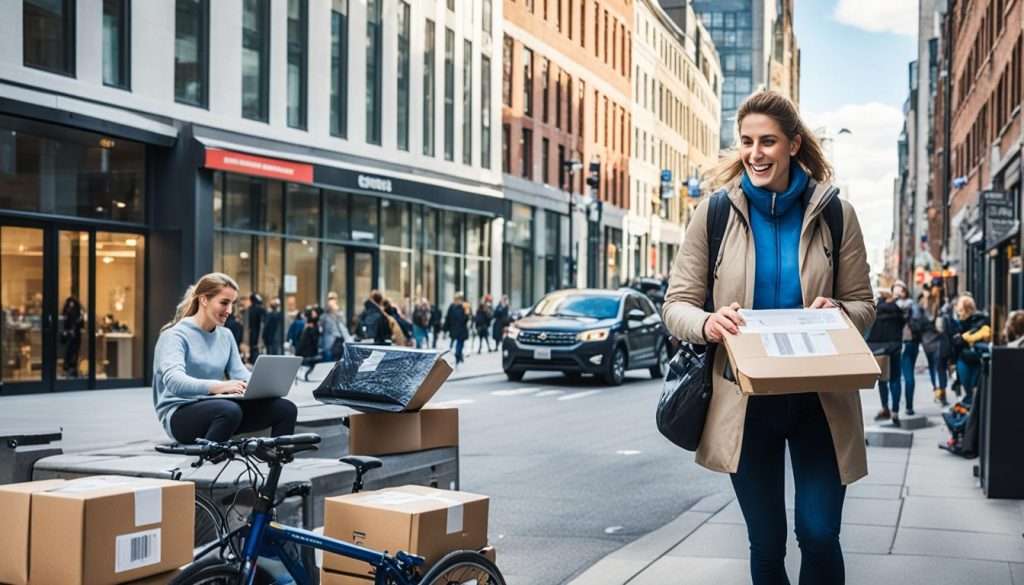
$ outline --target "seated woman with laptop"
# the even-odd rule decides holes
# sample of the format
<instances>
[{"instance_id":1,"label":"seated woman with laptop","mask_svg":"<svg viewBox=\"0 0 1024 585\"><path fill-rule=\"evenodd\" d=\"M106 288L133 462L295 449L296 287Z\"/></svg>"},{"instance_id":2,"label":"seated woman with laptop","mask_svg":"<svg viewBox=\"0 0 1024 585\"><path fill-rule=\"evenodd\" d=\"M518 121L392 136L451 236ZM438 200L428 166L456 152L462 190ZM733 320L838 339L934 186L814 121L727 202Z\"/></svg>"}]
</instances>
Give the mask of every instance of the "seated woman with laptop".
<instances>
[{"instance_id":1,"label":"seated woman with laptop","mask_svg":"<svg viewBox=\"0 0 1024 585\"><path fill-rule=\"evenodd\" d=\"M174 319L163 327L154 351L153 399L157 415L166 432L179 443L194 443L198 437L221 443L238 433L255 431L270 427L272 436L290 435L294 432L297 414L296 405L284 397L291 385L300 359L282 383L277 374L290 368L276 368L268 363L251 374L242 363L234 337L224 325L239 294L238 286L232 278L222 273L209 273L188 289L176 311Z\"/></svg>"}]
</instances>

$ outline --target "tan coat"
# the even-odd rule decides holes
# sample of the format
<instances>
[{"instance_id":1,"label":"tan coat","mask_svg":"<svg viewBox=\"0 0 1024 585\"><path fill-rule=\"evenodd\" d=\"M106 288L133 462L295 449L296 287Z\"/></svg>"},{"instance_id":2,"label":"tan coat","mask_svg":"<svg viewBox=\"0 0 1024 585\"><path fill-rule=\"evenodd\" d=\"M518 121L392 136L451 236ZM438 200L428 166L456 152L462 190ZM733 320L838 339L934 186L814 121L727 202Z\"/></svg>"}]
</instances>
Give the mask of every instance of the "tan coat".
<instances>
[{"instance_id":1,"label":"tan coat","mask_svg":"<svg viewBox=\"0 0 1024 585\"><path fill-rule=\"evenodd\" d=\"M709 315L703 308L707 286L707 226L708 204L706 199L696 209L680 251L674 261L663 311L665 323L672 334L686 342L704 343L703 326ZM748 396L721 375L728 357L726 351L717 351L713 372L713 394L696 459L698 463L712 470L735 473L739 464ZM734 208L726 227L717 264L713 303L715 309L737 302L743 307L753 306L755 270L755 247L750 224L747 198L736 182L729 187L729 198ZM840 267L835 299L859 330L864 331L874 321L875 313L863 235L854 208L843 200L844 234L839 255ZM832 297L831 236L822 214L829 185L818 185L806 204L799 247L803 301L808 307L817 296ZM860 396L855 392L833 393L819 393L822 406L830 427L842 483L847 485L868 474Z\"/></svg>"}]
</instances>

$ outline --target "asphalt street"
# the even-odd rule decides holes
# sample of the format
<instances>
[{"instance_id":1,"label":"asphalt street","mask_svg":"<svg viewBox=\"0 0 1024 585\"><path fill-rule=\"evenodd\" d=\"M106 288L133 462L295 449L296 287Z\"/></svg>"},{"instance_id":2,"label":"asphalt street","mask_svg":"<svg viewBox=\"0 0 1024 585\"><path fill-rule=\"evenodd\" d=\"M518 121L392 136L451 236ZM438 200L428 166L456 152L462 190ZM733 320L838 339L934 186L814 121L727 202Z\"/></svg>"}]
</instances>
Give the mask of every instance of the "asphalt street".
<instances>
[{"instance_id":1,"label":"asphalt street","mask_svg":"<svg viewBox=\"0 0 1024 585\"><path fill-rule=\"evenodd\" d=\"M646 370L630 371L625 385L610 388L589 377L575 383L556 373L528 373L522 382L508 382L503 374L447 383L430 403L457 405L461 408L460 425L461 489L491 496L490 529L492 544L497 547L498 564L510 585L551 585L564 583L611 552L676 518L703 497L730 488L727 476L708 471L694 464L693 454L678 449L659 435L654 423L654 413L662 381L652 380Z\"/></svg>"}]
</instances>

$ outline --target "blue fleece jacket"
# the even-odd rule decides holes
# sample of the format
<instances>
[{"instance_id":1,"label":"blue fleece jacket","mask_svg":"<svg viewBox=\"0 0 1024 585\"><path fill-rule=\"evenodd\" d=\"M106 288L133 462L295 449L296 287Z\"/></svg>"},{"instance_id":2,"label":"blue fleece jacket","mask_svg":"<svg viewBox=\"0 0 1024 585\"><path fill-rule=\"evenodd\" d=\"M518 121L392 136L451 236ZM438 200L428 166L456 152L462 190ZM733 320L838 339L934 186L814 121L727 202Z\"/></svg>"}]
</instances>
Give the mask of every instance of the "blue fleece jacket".
<instances>
[{"instance_id":1,"label":"blue fleece jacket","mask_svg":"<svg viewBox=\"0 0 1024 585\"><path fill-rule=\"evenodd\" d=\"M802 197L808 183L808 175L798 164L791 164L789 185L785 192L775 193L753 185L745 171L740 184L749 201L751 227L755 241L755 253L756 265L755 276L754 309L775 309L798 308L803 306L799 262L799 242L803 219L804 209Z\"/></svg>"}]
</instances>

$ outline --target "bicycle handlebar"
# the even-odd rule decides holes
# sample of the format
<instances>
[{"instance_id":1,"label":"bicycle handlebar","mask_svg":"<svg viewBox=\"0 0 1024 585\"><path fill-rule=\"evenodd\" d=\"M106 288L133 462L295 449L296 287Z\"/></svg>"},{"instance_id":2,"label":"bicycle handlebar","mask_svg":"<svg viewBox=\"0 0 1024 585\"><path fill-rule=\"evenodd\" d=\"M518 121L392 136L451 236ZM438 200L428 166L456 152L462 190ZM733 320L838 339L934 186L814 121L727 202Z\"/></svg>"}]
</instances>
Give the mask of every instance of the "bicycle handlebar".
<instances>
[{"instance_id":1,"label":"bicycle handlebar","mask_svg":"<svg viewBox=\"0 0 1024 585\"><path fill-rule=\"evenodd\" d=\"M196 444L186 444L156 445L155 450L161 453L201 457L206 458L225 453L235 453L245 455L258 455L264 450L269 448L295 446L308 446L315 445L321 442L321 436L312 433L296 434L269 438L254 438L236 439L221 443L217 443L200 438L196 440Z\"/></svg>"}]
</instances>

